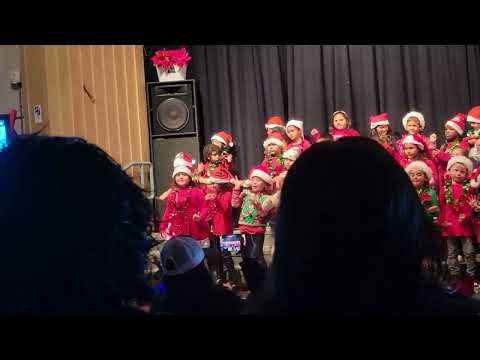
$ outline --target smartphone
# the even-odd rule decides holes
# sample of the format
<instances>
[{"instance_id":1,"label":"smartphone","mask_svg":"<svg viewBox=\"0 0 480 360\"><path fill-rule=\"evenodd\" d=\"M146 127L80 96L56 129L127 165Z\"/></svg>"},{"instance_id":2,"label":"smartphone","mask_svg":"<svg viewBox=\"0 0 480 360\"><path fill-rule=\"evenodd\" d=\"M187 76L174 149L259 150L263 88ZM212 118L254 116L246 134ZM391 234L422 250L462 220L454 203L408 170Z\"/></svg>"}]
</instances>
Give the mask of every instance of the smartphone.
<instances>
[{"instance_id":1,"label":"smartphone","mask_svg":"<svg viewBox=\"0 0 480 360\"><path fill-rule=\"evenodd\" d=\"M232 235L228 235L220 236L220 245L222 250L224 250L232 252L239 252L241 248L242 236L243 235L233 234Z\"/></svg>"}]
</instances>

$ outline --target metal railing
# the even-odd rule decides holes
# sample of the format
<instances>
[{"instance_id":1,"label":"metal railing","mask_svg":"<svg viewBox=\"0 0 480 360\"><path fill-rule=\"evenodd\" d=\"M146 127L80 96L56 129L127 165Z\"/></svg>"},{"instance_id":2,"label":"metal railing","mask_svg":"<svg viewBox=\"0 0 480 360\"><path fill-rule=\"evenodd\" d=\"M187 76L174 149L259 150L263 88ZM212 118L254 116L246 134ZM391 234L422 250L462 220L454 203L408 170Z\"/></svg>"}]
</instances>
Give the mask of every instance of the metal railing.
<instances>
[{"instance_id":1,"label":"metal railing","mask_svg":"<svg viewBox=\"0 0 480 360\"><path fill-rule=\"evenodd\" d=\"M153 164L150 162L131 162L123 167L123 169L126 173L130 168L137 167L141 168L140 169L140 186L146 193L148 189L145 189L145 168L148 167L149 169L149 175L148 173L150 185L150 189L148 192L147 199L151 200L154 199L155 195L155 188L154 179Z\"/></svg>"}]
</instances>

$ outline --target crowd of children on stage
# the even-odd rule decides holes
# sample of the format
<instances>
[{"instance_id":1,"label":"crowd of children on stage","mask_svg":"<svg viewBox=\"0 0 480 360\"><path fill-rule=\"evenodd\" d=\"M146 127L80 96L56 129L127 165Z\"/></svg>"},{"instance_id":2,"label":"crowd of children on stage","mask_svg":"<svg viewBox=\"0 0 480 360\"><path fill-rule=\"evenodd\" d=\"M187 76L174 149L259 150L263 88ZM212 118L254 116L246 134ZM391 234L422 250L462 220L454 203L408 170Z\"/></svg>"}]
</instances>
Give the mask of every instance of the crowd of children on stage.
<instances>
[{"instance_id":1,"label":"crowd of children on stage","mask_svg":"<svg viewBox=\"0 0 480 360\"><path fill-rule=\"evenodd\" d=\"M205 248L211 250L207 260L209 267L216 272L221 282L228 281L223 269L225 265L230 281L234 272L230 254L220 249L220 236L233 234L233 208L239 208L238 226L243 238L241 253L243 258L254 259L265 267L263 248L265 229L268 222L274 223L284 179L288 170L296 159L315 142L334 141L347 136L360 136L359 132L352 128L352 121L345 111L335 111L330 118L330 132L322 135L316 128L305 136L302 121L291 119L285 124L281 116L271 116L265 125L266 135L263 144L263 160L250 169L247 180L240 180L235 174L234 142L231 135L224 131L220 131L211 137L211 142L203 148L203 163L196 164L186 152L178 153L173 162L172 187L157 198L166 202L164 213L159 224L159 231L166 240L177 235L189 235L201 242ZM411 111L401 119L406 133L400 137L395 137L390 126L391 122L387 113L371 116L369 137L380 143L405 170L410 178L428 215L440 230L448 250L447 263L452 284L466 278L477 281L478 277L475 258L480 240L480 198L477 194L480 182L480 106L476 106L465 115L461 112L445 122L445 143L438 148L436 134L424 136L425 120L421 112ZM466 276L462 276L458 255L462 255L466 264ZM466 122L471 127L466 130Z\"/></svg>"}]
</instances>

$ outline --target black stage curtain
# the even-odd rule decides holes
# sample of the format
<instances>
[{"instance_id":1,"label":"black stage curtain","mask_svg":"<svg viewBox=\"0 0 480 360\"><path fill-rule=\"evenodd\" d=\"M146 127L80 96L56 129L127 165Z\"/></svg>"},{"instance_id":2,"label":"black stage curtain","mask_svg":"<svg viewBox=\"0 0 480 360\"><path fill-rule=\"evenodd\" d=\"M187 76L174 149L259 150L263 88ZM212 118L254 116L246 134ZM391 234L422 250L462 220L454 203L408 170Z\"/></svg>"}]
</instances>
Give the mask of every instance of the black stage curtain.
<instances>
[{"instance_id":1,"label":"black stage curtain","mask_svg":"<svg viewBox=\"0 0 480 360\"><path fill-rule=\"evenodd\" d=\"M369 136L369 115L388 112L395 131L403 132L401 121L404 114L412 109L424 113L427 122L426 133L437 132L443 141L443 125L446 120L458 112L467 112L471 106L480 104L480 46L476 45L257 45L194 45L187 47L192 57L188 72L188 77L198 79L204 136L207 141L213 132L223 129L232 133L237 146L238 156L238 169L242 176L246 176L248 169L262 159L262 145L265 135L264 124L267 117L276 114L288 119L294 117L304 121L305 132L316 126L321 132L327 131L329 117L334 110L346 110L352 117L355 126L362 135ZM150 62L146 61L147 81L156 81L155 72ZM162 46L153 46L145 49L147 57Z\"/></svg>"}]
</instances>

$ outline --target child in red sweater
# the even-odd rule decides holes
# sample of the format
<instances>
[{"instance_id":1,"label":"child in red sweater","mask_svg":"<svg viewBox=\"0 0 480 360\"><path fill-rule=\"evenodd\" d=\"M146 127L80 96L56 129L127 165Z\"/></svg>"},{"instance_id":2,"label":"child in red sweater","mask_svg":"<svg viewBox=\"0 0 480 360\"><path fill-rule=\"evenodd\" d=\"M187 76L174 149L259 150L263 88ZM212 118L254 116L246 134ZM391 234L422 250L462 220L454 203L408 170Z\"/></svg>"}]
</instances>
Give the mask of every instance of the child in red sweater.
<instances>
[{"instance_id":1,"label":"child in red sweater","mask_svg":"<svg viewBox=\"0 0 480 360\"><path fill-rule=\"evenodd\" d=\"M223 284L227 284L232 288L240 284L240 278L235 268L230 252L221 249L221 236L233 234L232 194L231 174L221 166L217 166L210 174L210 184L205 187L205 194L206 206L202 212L202 219L205 219L210 225L210 249L208 258L211 264L211 268L216 272L219 281Z\"/></svg>"},{"instance_id":2,"label":"child in red sweater","mask_svg":"<svg viewBox=\"0 0 480 360\"><path fill-rule=\"evenodd\" d=\"M439 224L442 228L442 235L446 240L448 253L447 262L451 278L454 283L458 282L462 279L461 268L457 256L463 253L467 266L467 274L472 278L476 279L477 276L475 258L475 252L472 239L473 235L472 222L472 207L469 199L476 193L470 185L470 177L469 175L472 171L472 162L464 156L454 156L448 162L446 166L448 177L444 185L440 190L439 199L441 212L440 210Z\"/></svg>"}]
</instances>

